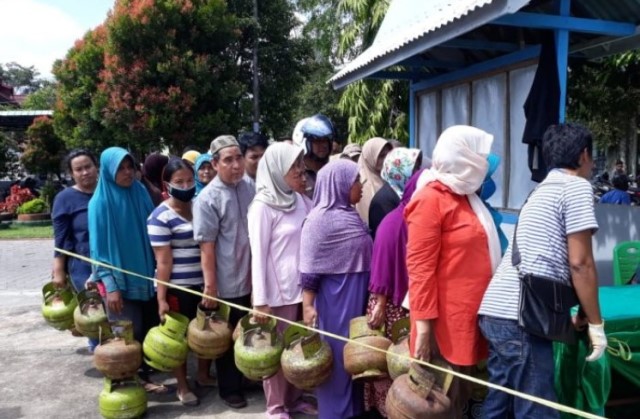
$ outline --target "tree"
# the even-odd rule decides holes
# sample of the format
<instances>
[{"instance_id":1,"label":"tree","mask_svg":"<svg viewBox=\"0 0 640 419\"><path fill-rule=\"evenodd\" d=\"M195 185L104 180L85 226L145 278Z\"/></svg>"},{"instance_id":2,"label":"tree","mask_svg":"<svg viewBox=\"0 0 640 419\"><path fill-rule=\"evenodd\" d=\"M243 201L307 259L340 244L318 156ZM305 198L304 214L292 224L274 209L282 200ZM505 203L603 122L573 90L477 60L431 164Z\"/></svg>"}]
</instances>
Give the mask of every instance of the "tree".
<instances>
[{"instance_id":1,"label":"tree","mask_svg":"<svg viewBox=\"0 0 640 419\"><path fill-rule=\"evenodd\" d=\"M332 64L339 65L351 60L372 44L389 5L389 0L299 0L298 5L301 11L310 16L305 28L305 34L315 40L315 47L318 52L333 58L328 58ZM407 120L409 91L407 82L365 80L350 84L342 91L338 108L344 116L348 116L349 141L362 142L374 136L381 136L398 139L404 142L408 141L408 125ZM334 41L339 33L338 42Z\"/></svg>"},{"instance_id":2,"label":"tree","mask_svg":"<svg viewBox=\"0 0 640 419\"><path fill-rule=\"evenodd\" d=\"M580 62L580 65L571 66L568 95L569 99L568 113L571 119L578 120L587 124L594 134L598 145L605 148L618 145L619 141L628 136L630 127L629 121L634 121L632 130L636 130L635 123L639 111L638 106L640 102L640 54L636 51L630 51L625 53L605 58L596 62Z\"/></svg>"},{"instance_id":3,"label":"tree","mask_svg":"<svg viewBox=\"0 0 640 419\"><path fill-rule=\"evenodd\" d=\"M625 156L629 172L637 172L638 146L637 141L640 118L640 53L636 51L630 51L605 58L595 62L580 62L580 65L572 66L569 74L568 107L568 119L576 120L588 126L593 133L595 142L599 149L607 152L609 160Z\"/></svg>"},{"instance_id":4,"label":"tree","mask_svg":"<svg viewBox=\"0 0 640 419\"><path fill-rule=\"evenodd\" d=\"M27 130L27 141L25 149L20 159L25 169L32 173L38 173L55 174L59 176L61 168L61 161L64 159L65 149L63 141L55 134L54 130L53 121L48 116L36 117L32 124Z\"/></svg>"},{"instance_id":5,"label":"tree","mask_svg":"<svg viewBox=\"0 0 640 419\"><path fill-rule=\"evenodd\" d=\"M0 64L0 79L7 85L12 87L25 86L31 87L33 91L34 91L41 87L42 82L39 78L39 73L34 66L25 67L15 62L9 62L11 63Z\"/></svg>"},{"instance_id":6,"label":"tree","mask_svg":"<svg viewBox=\"0 0 640 419\"><path fill-rule=\"evenodd\" d=\"M306 75L304 84L301 87L298 96L299 103L295 117L295 121L319 113L323 114L329 117L333 123L337 139L343 142L348 138L348 132L347 119L342 113L338 106L341 94L325 82L332 76L334 71L333 67L327 60L321 61L310 59L306 65Z\"/></svg>"},{"instance_id":7,"label":"tree","mask_svg":"<svg viewBox=\"0 0 640 419\"><path fill-rule=\"evenodd\" d=\"M17 145L9 136L2 132L0 132L0 177L13 174L15 170L15 164L17 160Z\"/></svg>"},{"instance_id":8,"label":"tree","mask_svg":"<svg viewBox=\"0 0 640 419\"><path fill-rule=\"evenodd\" d=\"M257 36L258 41L261 130L276 137L292 134L293 128L296 122L295 115L300 103L300 90L309 71L307 64L312 55L311 45L307 40L291 35L299 24L295 17L293 7L288 0L258 1L258 23L252 18L253 0L229 0L229 10L238 17L242 33L239 43L237 60L240 70L239 77L246 88L241 105L243 129L251 128L251 102L253 98L249 93L254 71L251 63L254 44Z\"/></svg>"},{"instance_id":9,"label":"tree","mask_svg":"<svg viewBox=\"0 0 640 419\"><path fill-rule=\"evenodd\" d=\"M26 97L21 106L22 109L43 110L50 110L54 109L55 104L56 100L56 86L53 84L49 84L30 94Z\"/></svg>"},{"instance_id":10,"label":"tree","mask_svg":"<svg viewBox=\"0 0 640 419\"><path fill-rule=\"evenodd\" d=\"M261 1L259 25L252 17L252 0L169 0L158 2L143 0L118 0L105 25L89 33L70 50L65 59L53 67L60 84L56 109L56 130L70 146L84 145L98 151L108 145L120 145L139 152L146 152L168 144L175 152L190 144L206 150L212 138L221 134L233 134L251 128L251 82L253 74L251 57L255 40L259 39L261 105L263 130L274 135L284 132L291 132L297 99L293 94L283 99L283 92L296 92L303 81L304 65L309 55L308 44L301 40L291 38L290 34L296 23L291 4L286 0Z\"/></svg>"},{"instance_id":11,"label":"tree","mask_svg":"<svg viewBox=\"0 0 640 419\"><path fill-rule=\"evenodd\" d=\"M111 145L123 145L114 141L114 134L102 121L102 110L106 102L105 93L98 90L101 74L104 70L104 61L105 47L107 40L107 31L104 25L100 25L93 30L86 33L68 52L64 60L58 60L54 63L53 72L57 80L57 99L54 110L54 127L57 135L64 141L68 148L82 147L98 152Z\"/></svg>"}]
</instances>

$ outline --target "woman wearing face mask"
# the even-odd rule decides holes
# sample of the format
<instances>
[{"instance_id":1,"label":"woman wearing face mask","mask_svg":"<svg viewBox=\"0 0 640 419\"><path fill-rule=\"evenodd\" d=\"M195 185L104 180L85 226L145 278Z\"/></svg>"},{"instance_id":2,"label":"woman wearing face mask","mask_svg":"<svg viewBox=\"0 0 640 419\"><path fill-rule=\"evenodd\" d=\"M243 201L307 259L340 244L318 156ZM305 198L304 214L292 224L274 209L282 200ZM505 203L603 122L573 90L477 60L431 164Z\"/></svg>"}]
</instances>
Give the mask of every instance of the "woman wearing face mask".
<instances>
[{"instance_id":1,"label":"woman wearing face mask","mask_svg":"<svg viewBox=\"0 0 640 419\"><path fill-rule=\"evenodd\" d=\"M216 173L213 167L211 162L213 157L208 153L203 153L198 157L194 166L195 176L195 197L211 182L216 175Z\"/></svg>"},{"instance_id":2,"label":"woman wearing face mask","mask_svg":"<svg viewBox=\"0 0 640 419\"><path fill-rule=\"evenodd\" d=\"M296 146L284 143L278 143L268 147L258 165L256 181L257 192L248 213L249 236L251 248L252 297L254 309L293 321L300 320L302 289L299 283L299 257L301 230L304 220L311 208L300 194L296 192L304 176L303 150ZM301 399L302 392L287 382L281 371L263 382L267 407L267 417L277 419L288 418L291 413L300 412L308 414L317 414L315 408ZM258 323L267 322L270 318L260 315L254 315ZM277 328L281 334L289 324L278 322Z\"/></svg>"},{"instance_id":3,"label":"woman wearing face mask","mask_svg":"<svg viewBox=\"0 0 640 419\"><path fill-rule=\"evenodd\" d=\"M172 158L164 169L162 177L169 198L160 204L152 213L148 219L147 224L149 239L155 255L157 264L156 276L158 280L182 286L199 292L203 292L203 277L200 261L200 248L193 238L192 211L192 199L195 193L194 171L183 159ZM157 283L158 312L161 320L168 311L177 311L191 319L195 318L200 297L181 290L170 288L161 283ZM177 381L177 396L183 405L194 406L199 404L199 400L189 388L186 376L186 363L174 370ZM215 382L209 375L210 361L198 358L198 371L197 384L204 386L212 386Z\"/></svg>"},{"instance_id":4,"label":"woman wearing face mask","mask_svg":"<svg viewBox=\"0 0 640 419\"><path fill-rule=\"evenodd\" d=\"M409 280L409 303L411 326L410 344L412 356L428 362L438 353L455 368L467 372L488 354L488 347L478 328L477 311L490 280L501 259L501 249L496 227L489 211L476 193L482 184L488 170L488 157L494 137L479 129L468 126L452 126L442 133L433 152L431 169L423 171L418 181L417 188L404 212L408 234L406 266ZM451 417L461 417L463 407L471 395L468 383L455 379L449 394L456 411Z\"/></svg>"},{"instance_id":5,"label":"woman wearing face mask","mask_svg":"<svg viewBox=\"0 0 640 419\"><path fill-rule=\"evenodd\" d=\"M146 221L153 209L151 198L142 183L135 178L134 158L124 149L119 147L109 147L100 156L100 175L96 190L89 204L88 210L91 258L100 262L148 277L153 277L155 264L147 232ZM114 269L95 265L95 280L103 283L106 290L106 301L109 320L130 320L133 324L135 339L142 343L149 329L157 324L157 306L154 287L152 281ZM144 363L140 376L145 382L145 390L152 392L166 392L168 388L147 382L151 369Z\"/></svg>"}]
</instances>

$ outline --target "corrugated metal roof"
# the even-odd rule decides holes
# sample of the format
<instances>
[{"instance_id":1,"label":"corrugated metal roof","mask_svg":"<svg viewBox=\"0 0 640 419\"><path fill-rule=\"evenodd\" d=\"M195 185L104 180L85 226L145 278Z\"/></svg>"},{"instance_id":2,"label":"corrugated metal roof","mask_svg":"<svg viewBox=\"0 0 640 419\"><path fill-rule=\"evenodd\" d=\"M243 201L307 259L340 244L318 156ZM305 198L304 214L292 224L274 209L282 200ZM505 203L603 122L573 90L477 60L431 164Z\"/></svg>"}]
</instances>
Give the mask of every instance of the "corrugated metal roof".
<instances>
[{"instance_id":1,"label":"corrugated metal roof","mask_svg":"<svg viewBox=\"0 0 640 419\"><path fill-rule=\"evenodd\" d=\"M53 116L53 110L16 110L14 111L0 111L0 117L15 117L30 116Z\"/></svg>"},{"instance_id":2,"label":"corrugated metal roof","mask_svg":"<svg viewBox=\"0 0 640 419\"><path fill-rule=\"evenodd\" d=\"M329 80L338 88L354 80L345 80L348 75L358 72L357 79L362 78L386 67L391 64L381 61L392 52L399 52L396 63L415 54L474 29L505 14L515 12L527 4L530 0L392 0L384 20L372 45ZM410 48L419 41L419 50ZM400 54L404 49L405 55Z\"/></svg>"}]
</instances>

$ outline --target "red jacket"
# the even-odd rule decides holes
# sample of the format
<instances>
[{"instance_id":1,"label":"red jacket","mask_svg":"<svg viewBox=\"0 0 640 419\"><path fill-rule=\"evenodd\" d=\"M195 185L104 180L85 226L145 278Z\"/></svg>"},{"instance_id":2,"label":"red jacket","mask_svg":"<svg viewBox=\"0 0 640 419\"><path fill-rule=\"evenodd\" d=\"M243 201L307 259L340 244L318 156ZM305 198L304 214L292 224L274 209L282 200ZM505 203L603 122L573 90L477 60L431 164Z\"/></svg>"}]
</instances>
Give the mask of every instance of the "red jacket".
<instances>
[{"instance_id":1,"label":"red jacket","mask_svg":"<svg viewBox=\"0 0 640 419\"><path fill-rule=\"evenodd\" d=\"M477 323L477 314L482 298L492 276L487 236L466 196L454 194L448 187L436 181L419 190L405 209L404 216L408 227L407 264L409 279L409 297L411 324L411 343L415 342L416 333L415 320L432 320L439 352L450 363L461 366L474 365L488 354L487 344L480 332ZM414 353L413 343L410 352Z\"/></svg>"}]
</instances>

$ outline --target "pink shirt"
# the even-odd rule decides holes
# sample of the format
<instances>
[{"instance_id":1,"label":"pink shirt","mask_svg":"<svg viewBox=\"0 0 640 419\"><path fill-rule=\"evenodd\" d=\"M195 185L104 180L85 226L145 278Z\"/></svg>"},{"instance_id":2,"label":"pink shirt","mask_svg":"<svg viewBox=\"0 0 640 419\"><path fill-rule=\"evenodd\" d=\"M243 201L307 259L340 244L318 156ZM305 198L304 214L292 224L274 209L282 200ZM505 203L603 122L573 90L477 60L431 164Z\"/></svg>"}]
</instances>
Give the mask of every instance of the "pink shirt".
<instances>
[{"instance_id":1,"label":"pink shirt","mask_svg":"<svg viewBox=\"0 0 640 419\"><path fill-rule=\"evenodd\" d=\"M251 253L252 298L254 306L267 305L271 307L276 307L300 303L302 299L302 289L300 285L299 260L300 241L302 225L312 205L310 201L297 194L295 209L289 212L277 210L259 201L253 201L248 212L248 224Z\"/></svg>"}]
</instances>

